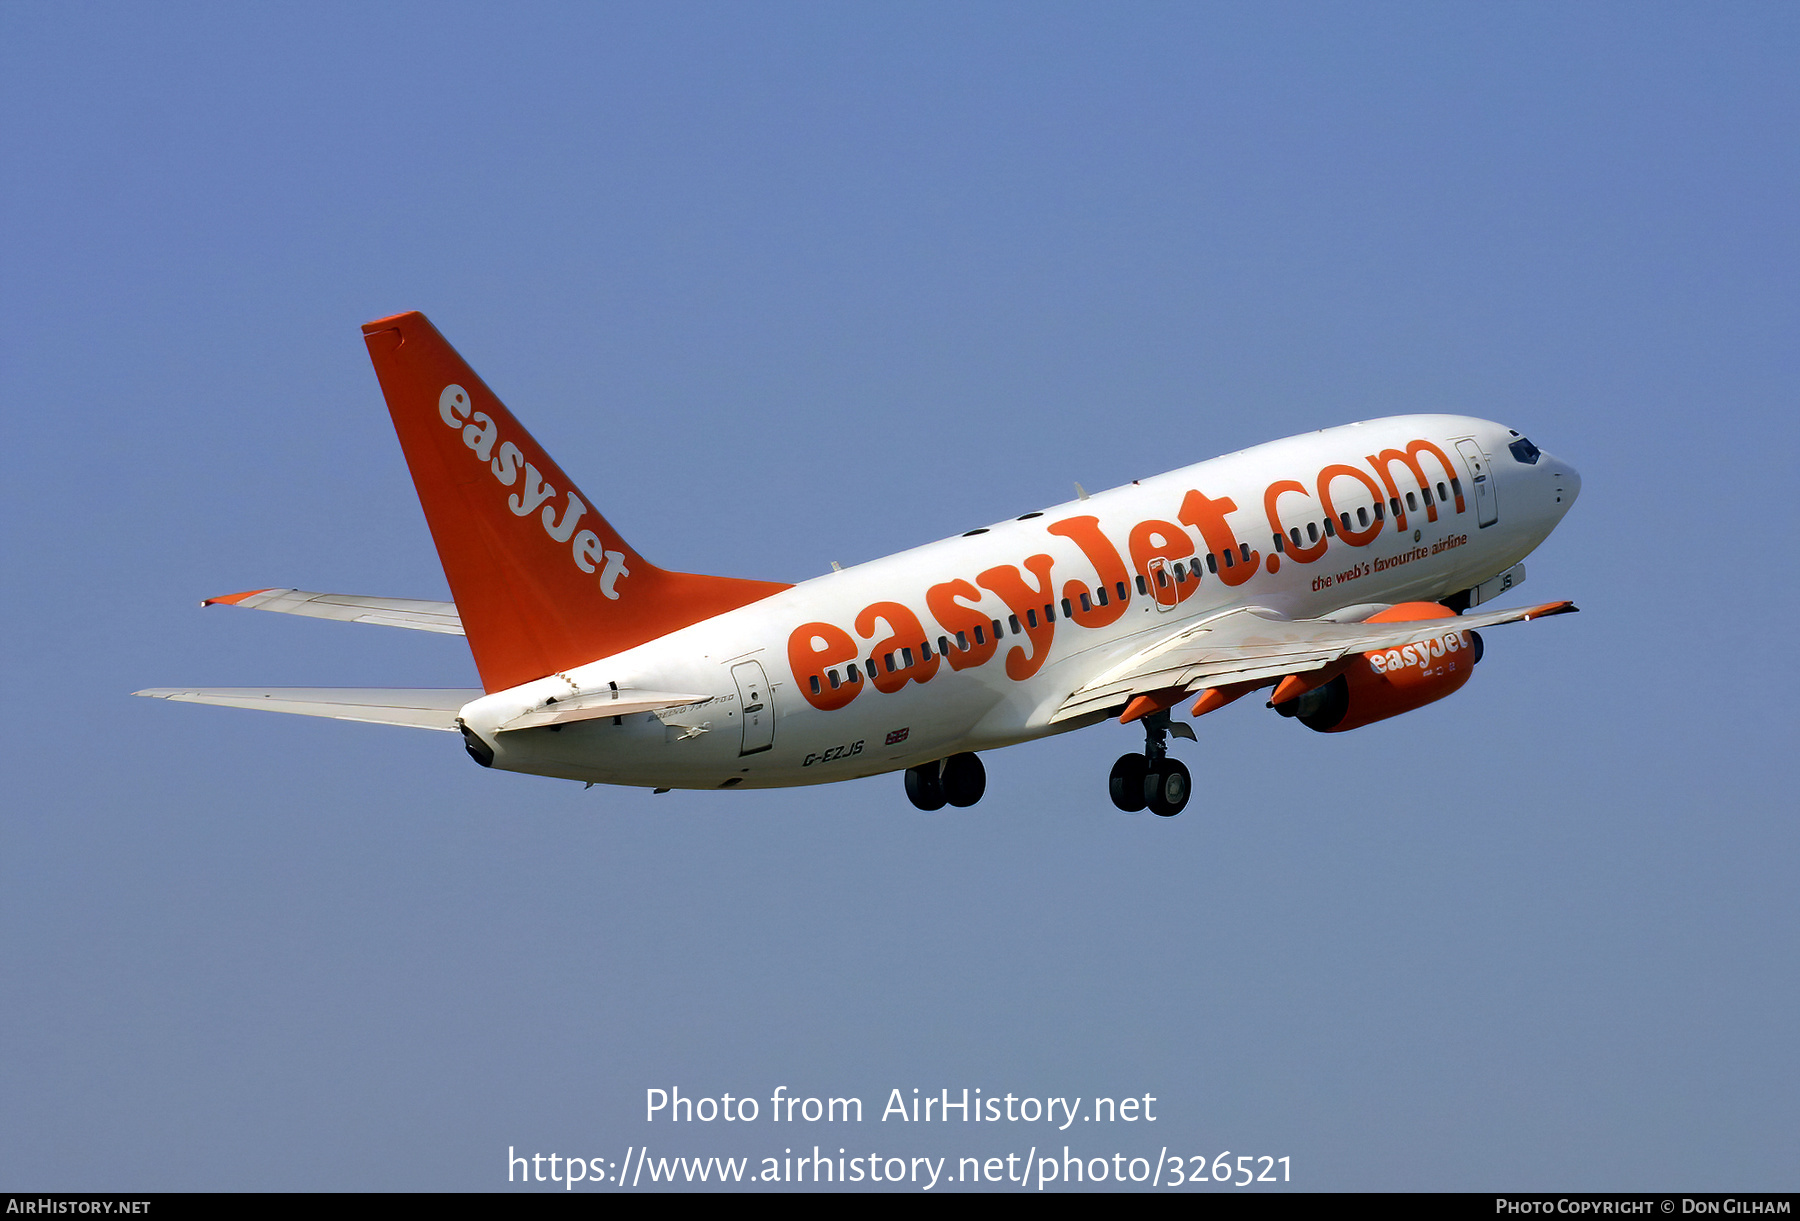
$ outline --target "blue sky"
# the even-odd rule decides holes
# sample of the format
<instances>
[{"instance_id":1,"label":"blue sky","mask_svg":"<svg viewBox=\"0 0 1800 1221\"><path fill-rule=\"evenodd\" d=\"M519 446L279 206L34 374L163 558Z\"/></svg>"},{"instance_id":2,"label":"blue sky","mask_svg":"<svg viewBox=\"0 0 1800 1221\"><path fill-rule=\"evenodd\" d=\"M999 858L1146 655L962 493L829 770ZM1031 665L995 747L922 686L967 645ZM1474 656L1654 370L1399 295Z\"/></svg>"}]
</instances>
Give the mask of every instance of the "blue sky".
<instances>
[{"instance_id":1,"label":"blue sky","mask_svg":"<svg viewBox=\"0 0 1800 1221\"><path fill-rule=\"evenodd\" d=\"M506 1147L616 1157L626 1146L762 1157L791 1141L772 1129L646 1128L643 1091L856 1093L872 1104L892 1088L1160 1098L1156 1126L1071 1140L1076 1149L1287 1154L1305 1188L1793 1189L1800 1136L1794 606L1800 16L1778 5L121 7L12 3L0 9L0 365L12 443L3 495L7 785L0 853L0 1183L13 1189L499 1188ZM1583 500L1530 562L1529 597L1575 599L1584 614L1491 632L1479 679L1443 705L1337 738L1237 705L1198 723L1195 802L1175 821L1118 815L1105 800L1105 771L1136 735L1106 726L988 756L989 794L972 812L919 815L893 776L804 791L655 795L478 771L448 736L129 700L157 685L474 685L460 640L195 607L202 596L269 585L440 598L445 587L356 327L402 309L424 309L642 553L670 568L794 581L1062 499L1292 433L1385 414L1446 409L1507 421L1582 470ZM903 1130L866 1122L856 1145L953 1157L1065 1141L1039 1131Z\"/></svg>"}]
</instances>

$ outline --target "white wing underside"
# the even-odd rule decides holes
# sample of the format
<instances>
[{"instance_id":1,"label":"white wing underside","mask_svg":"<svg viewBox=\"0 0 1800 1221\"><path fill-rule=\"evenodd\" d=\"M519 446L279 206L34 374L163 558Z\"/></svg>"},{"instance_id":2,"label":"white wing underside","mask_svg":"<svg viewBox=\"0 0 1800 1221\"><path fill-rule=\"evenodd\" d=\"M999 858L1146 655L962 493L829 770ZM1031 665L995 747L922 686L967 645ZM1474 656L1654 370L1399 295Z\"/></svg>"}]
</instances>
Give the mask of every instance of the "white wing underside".
<instances>
[{"instance_id":1,"label":"white wing underside","mask_svg":"<svg viewBox=\"0 0 1800 1221\"><path fill-rule=\"evenodd\" d=\"M1241 607L1190 625L1155 642L1074 691L1050 718L1052 724L1127 704L1135 695L1170 690L1189 692L1243 682L1272 680L1317 669L1352 653L1400 647L1439 636L1447 630L1467 630L1576 610L1571 603L1558 602L1529 607L1475 613L1446 618L1377 623L1338 623L1319 620L1290 620L1267 608Z\"/></svg>"},{"instance_id":2,"label":"white wing underside","mask_svg":"<svg viewBox=\"0 0 1800 1221\"><path fill-rule=\"evenodd\" d=\"M233 688L171 688L143 690L133 693L138 696L382 724L456 732L460 708L483 695L481 689Z\"/></svg>"},{"instance_id":3,"label":"white wing underside","mask_svg":"<svg viewBox=\"0 0 1800 1221\"><path fill-rule=\"evenodd\" d=\"M465 634L454 602L338 594L276 588L204 600L203 606L219 604L342 621L372 624L459 635Z\"/></svg>"}]
</instances>

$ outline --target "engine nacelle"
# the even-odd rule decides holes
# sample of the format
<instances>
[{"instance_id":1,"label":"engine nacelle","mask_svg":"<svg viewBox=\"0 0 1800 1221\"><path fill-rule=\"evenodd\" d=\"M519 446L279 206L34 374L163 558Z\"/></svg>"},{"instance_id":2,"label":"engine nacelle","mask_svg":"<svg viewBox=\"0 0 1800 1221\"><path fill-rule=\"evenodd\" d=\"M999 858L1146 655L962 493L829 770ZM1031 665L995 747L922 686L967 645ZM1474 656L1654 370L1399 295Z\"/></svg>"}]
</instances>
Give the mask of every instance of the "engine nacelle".
<instances>
[{"instance_id":1,"label":"engine nacelle","mask_svg":"<svg viewBox=\"0 0 1800 1221\"><path fill-rule=\"evenodd\" d=\"M1337 677L1275 707L1281 715L1295 718L1317 732L1342 732L1396 716L1444 698L1464 686L1484 651L1478 632L1451 630L1428 640L1401 648L1362 653Z\"/></svg>"}]
</instances>

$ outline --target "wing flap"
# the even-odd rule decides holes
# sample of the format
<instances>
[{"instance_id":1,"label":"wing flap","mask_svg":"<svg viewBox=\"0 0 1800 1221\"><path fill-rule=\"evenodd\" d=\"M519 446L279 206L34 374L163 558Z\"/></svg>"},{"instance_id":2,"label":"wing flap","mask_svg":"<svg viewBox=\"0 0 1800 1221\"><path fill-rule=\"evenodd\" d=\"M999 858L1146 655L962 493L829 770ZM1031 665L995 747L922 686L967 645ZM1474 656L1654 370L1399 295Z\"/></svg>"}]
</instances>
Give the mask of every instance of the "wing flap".
<instances>
[{"instance_id":1,"label":"wing flap","mask_svg":"<svg viewBox=\"0 0 1800 1221\"><path fill-rule=\"evenodd\" d=\"M1123 705L1139 694L1170 689L1193 692L1205 687L1276 679L1328 665L1348 654L1400 647L1431 638L1450 628L1465 630L1577 611L1572 602L1563 601L1437 619L1342 623L1313 619L1289 620L1266 608L1239 608L1178 630L1115 666L1071 694L1051 717L1051 724Z\"/></svg>"},{"instance_id":2,"label":"wing flap","mask_svg":"<svg viewBox=\"0 0 1800 1221\"><path fill-rule=\"evenodd\" d=\"M226 605L342 621L399 627L448 634L465 635L455 603L450 602L325 593L282 588L271 588L224 595L203 600L201 606Z\"/></svg>"},{"instance_id":3,"label":"wing flap","mask_svg":"<svg viewBox=\"0 0 1800 1221\"><path fill-rule=\"evenodd\" d=\"M458 730L457 719L462 706L484 695L480 689L236 688L173 688L136 691L136 696L215 705L454 732Z\"/></svg>"}]
</instances>

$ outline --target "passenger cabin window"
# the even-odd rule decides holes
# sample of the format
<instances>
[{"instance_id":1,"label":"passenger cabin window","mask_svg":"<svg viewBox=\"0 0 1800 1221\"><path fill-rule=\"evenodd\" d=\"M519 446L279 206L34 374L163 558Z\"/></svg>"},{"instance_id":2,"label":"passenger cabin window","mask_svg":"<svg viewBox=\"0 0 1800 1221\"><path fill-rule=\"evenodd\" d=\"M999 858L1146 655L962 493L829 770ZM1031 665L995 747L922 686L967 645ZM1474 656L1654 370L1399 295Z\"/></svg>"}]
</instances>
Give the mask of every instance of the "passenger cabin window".
<instances>
[{"instance_id":1,"label":"passenger cabin window","mask_svg":"<svg viewBox=\"0 0 1800 1221\"><path fill-rule=\"evenodd\" d=\"M1145 595L1148 591L1146 579L1142 574L1138 574L1135 579L1137 588L1140 595Z\"/></svg>"},{"instance_id":2,"label":"passenger cabin window","mask_svg":"<svg viewBox=\"0 0 1800 1221\"><path fill-rule=\"evenodd\" d=\"M1122 602L1129 600L1129 589L1124 581L1116 582L1115 586L1118 598Z\"/></svg>"},{"instance_id":3,"label":"passenger cabin window","mask_svg":"<svg viewBox=\"0 0 1800 1221\"><path fill-rule=\"evenodd\" d=\"M1234 567L1234 557L1232 552L1228 550L1222 553L1224 564L1226 568L1230 568Z\"/></svg>"},{"instance_id":4,"label":"passenger cabin window","mask_svg":"<svg viewBox=\"0 0 1800 1221\"><path fill-rule=\"evenodd\" d=\"M1400 502L1397 496L1388 501L1392 516L1399 517L1401 514Z\"/></svg>"},{"instance_id":5,"label":"passenger cabin window","mask_svg":"<svg viewBox=\"0 0 1800 1221\"><path fill-rule=\"evenodd\" d=\"M872 657L867 660L867 670L869 678L873 679L877 676L878 672L876 659Z\"/></svg>"},{"instance_id":6,"label":"passenger cabin window","mask_svg":"<svg viewBox=\"0 0 1800 1221\"><path fill-rule=\"evenodd\" d=\"M1064 598L1061 603L1063 614L1065 618L1073 618L1073 613L1072 604L1069 598Z\"/></svg>"},{"instance_id":7,"label":"passenger cabin window","mask_svg":"<svg viewBox=\"0 0 1800 1221\"><path fill-rule=\"evenodd\" d=\"M1421 499L1423 504L1428 507L1432 505L1431 491L1428 487L1421 490Z\"/></svg>"},{"instance_id":8,"label":"passenger cabin window","mask_svg":"<svg viewBox=\"0 0 1800 1221\"><path fill-rule=\"evenodd\" d=\"M1440 481L1436 484L1438 497L1441 502L1447 502L1449 499L1448 490L1444 482Z\"/></svg>"},{"instance_id":9,"label":"passenger cabin window","mask_svg":"<svg viewBox=\"0 0 1800 1221\"><path fill-rule=\"evenodd\" d=\"M1044 608L1044 617L1046 623L1051 623L1055 621L1055 615L1053 605L1046 605Z\"/></svg>"},{"instance_id":10,"label":"passenger cabin window","mask_svg":"<svg viewBox=\"0 0 1800 1221\"><path fill-rule=\"evenodd\" d=\"M1324 533L1329 537L1334 537L1336 533L1333 519L1327 517L1323 523Z\"/></svg>"},{"instance_id":11,"label":"passenger cabin window","mask_svg":"<svg viewBox=\"0 0 1800 1221\"><path fill-rule=\"evenodd\" d=\"M1107 591L1104 586L1096 587L1095 600L1098 605L1102 607L1107 606L1109 601Z\"/></svg>"},{"instance_id":12,"label":"passenger cabin window","mask_svg":"<svg viewBox=\"0 0 1800 1221\"><path fill-rule=\"evenodd\" d=\"M1272 536L1274 549L1279 553L1285 553L1284 535L1277 533Z\"/></svg>"},{"instance_id":13,"label":"passenger cabin window","mask_svg":"<svg viewBox=\"0 0 1800 1221\"><path fill-rule=\"evenodd\" d=\"M911 647L903 647L900 651L901 662L899 668L903 669L910 668L914 665L914 655Z\"/></svg>"},{"instance_id":14,"label":"passenger cabin window","mask_svg":"<svg viewBox=\"0 0 1800 1221\"><path fill-rule=\"evenodd\" d=\"M929 661L933 655L929 640L921 643L920 647L922 660Z\"/></svg>"},{"instance_id":15,"label":"passenger cabin window","mask_svg":"<svg viewBox=\"0 0 1800 1221\"><path fill-rule=\"evenodd\" d=\"M1210 573L1216 574L1218 571L1218 564L1214 553L1208 552L1205 557L1207 568Z\"/></svg>"},{"instance_id":16,"label":"passenger cabin window","mask_svg":"<svg viewBox=\"0 0 1800 1221\"><path fill-rule=\"evenodd\" d=\"M1092 608L1092 603L1089 595L1085 591L1079 595L1081 607L1083 612L1089 612Z\"/></svg>"},{"instance_id":17,"label":"passenger cabin window","mask_svg":"<svg viewBox=\"0 0 1800 1221\"><path fill-rule=\"evenodd\" d=\"M809 678L812 695L819 695L822 691L822 684L818 675L813 675Z\"/></svg>"},{"instance_id":18,"label":"passenger cabin window","mask_svg":"<svg viewBox=\"0 0 1800 1221\"><path fill-rule=\"evenodd\" d=\"M1319 536L1317 525L1309 522L1306 526L1309 543L1317 543Z\"/></svg>"},{"instance_id":19,"label":"passenger cabin window","mask_svg":"<svg viewBox=\"0 0 1800 1221\"><path fill-rule=\"evenodd\" d=\"M1035 628L1039 626L1039 622L1037 613L1035 609L1028 609L1026 616L1027 623L1031 628ZM1016 625L1016 615L1014 618Z\"/></svg>"},{"instance_id":20,"label":"passenger cabin window","mask_svg":"<svg viewBox=\"0 0 1800 1221\"><path fill-rule=\"evenodd\" d=\"M982 625L978 625L973 628L974 639L977 646L984 645L986 642L984 636L984 629Z\"/></svg>"},{"instance_id":21,"label":"passenger cabin window","mask_svg":"<svg viewBox=\"0 0 1800 1221\"><path fill-rule=\"evenodd\" d=\"M894 653L890 652L883 655L882 662L885 669L888 673L894 673L897 668L895 662L895 657Z\"/></svg>"},{"instance_id":22,"label":"passenger cabin window","mask_svg":"<svg viewBox=\"0 0 1800 1221\"><path fill-rule=\"evenodd\" d=\"M828 672L827 676L829 680L830 687L834 690L842 686L837 669L833 668Z\"/></svg>"},{"instance_id":23,"label":"passenger cabin window","mask_svg":"<svg viewBox=\"0 0 1800 1221\"><path fill-rule=\"evenodd\" d=\"M1381 502L1377 501L1374 506L1374 519L1378 522L1383 521L1383 506Z\"/></svg>"},{"instance_id":24,"label":"passenger cabin window","mask_svg":"<svg viewBox=\"0 0 1800 1221\"><path fill-rule=\"evenodd\" d=\"M1417 501L1414 492L1408 491L1405 495L1406 502L1408 510L1416 512L1418 508Z\"/></svg>"},{"instance_id":25,"label":"passenger cabin window","mask_svg":"<svg viewBox=\"0 0 1800 1221\"><path fill-rule=\"evenodd\" d=\"M1338 515L1341 523L1342 529L1347 531L1352 529L1350 518L1348 511L1344 511Z\"/></svg>"},{"instance_id":26,"label":"passenger cabin window","mask_svg":"<svg viewBox=\"0 0 1800 1221\"><path fill-rule=\"evenodd\" d=\"M1184 583L1187 579L1187 571L1184 565L1177 565L1175 569L1175 580L1178 585Z\"/></svg>"},{"instance_id":27,"label":"passenger cabin window","mask_svg":"<svg viewBox=\"0 0 1800 1221\"><path fill-rule=\"evenodd\" d=\"M939 655L948 655L950 648L948 638L944 636L940 636L938 643Z\"/></svg>"},{"instance_id":28,"label":"passenger cabin window","mask_svg":"<svg viewBox=\"0 0 1800 1221\"><path fill-rule=\"evenodd\" d=\"M1369 522L1369 514L1367 508L1360 507L1356 510L1359 527L1367 528Z\"/></svg>"},{"instance_id":29,"label":"passenger cabin window","mask_svg":"<svg viewBox=\"0 0 1800 1221\"><path fill-rule=\"evenodd\" d=\"M1198 581L1200 579L1202 568L1200 559L1196 556L1189 564L1190 573L1194 580Z\"/></svg>"},{"instance_id":30,"label":"passenger cabin window","mask_svg":"<svg viewBox=\"0 0 1800 1221\"><path fill-rule=\"evenodd\" d=\"M1459 478L1453 476L1450 482L1451 491L1460 498L1463 494Z\"/></svg>"},{"instance_id":31,"label":"passenger cabin window","mask_svg":"<svg viewBox=\"0 0 1800 1221\"><path fill-rule=\"evenodd\" d=\"M998 641L1004 638L1005 633L1003 625L1000 620L993 620L992 625L995 640ZM1016 618L1013 620L1014 632L1017 633L1018 629Z\"/></svg>"}]
</instances>

